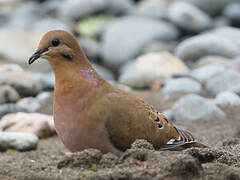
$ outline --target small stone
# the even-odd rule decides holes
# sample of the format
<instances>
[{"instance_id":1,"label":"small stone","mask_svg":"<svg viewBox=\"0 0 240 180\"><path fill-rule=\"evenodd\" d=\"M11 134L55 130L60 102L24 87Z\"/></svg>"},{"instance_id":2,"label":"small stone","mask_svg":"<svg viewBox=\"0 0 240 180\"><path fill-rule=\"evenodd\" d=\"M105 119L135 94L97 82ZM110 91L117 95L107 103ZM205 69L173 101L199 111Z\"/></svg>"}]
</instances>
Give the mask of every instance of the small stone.
<instances>
[{"instance_id":1,"label":"small stone","mask_svg":"<svg viewBox=\"0 0 240 180\"><path fill-rule=\"evenodd\" d=\"M212 26L212 21L210 17L203 11L199 9L193 5L184 2L174 1L176 2L172 3L168 9L168 18L174 23L187 32L198 33L208 29Z\"/></svg>"},{"instance_id":2,"label":"small stone","mask_svg":"<svg viewBox=\"0 0 240 180\"><path fill-rule=\"evenodd\" d=\"M0 85L0 104L7 103L15 102L19 100L20 98L20 97L17 91L12 87L8 85Z\"/></svg>"},{"instance_id":3,"label":"small stone","mask_svg":"<svg viewBox=\"0 0 240 180\"><path fill-rule=\"evenodd\" d=\"M18 106L24 109L27 109L29 113L30 112L36 112L40 107L41 106L39 100L35 98L31 97L27 97L29 98L24 98L20 100L16 103L17 105Z\"/></svg>"},{"instance_id":4,"label":"small stone","mask_svg":"<svg viewBox=\"0 0 240 180\"><path fill-rule=\"evenodd\" d=\"M117 68L130 60L131 60L138 56L144 48L144 47L155 39L166 42L170 42L177 39L179 35L179 33L175 26L171 24L164 21L151 19L144 17L127 16L125 17L119 18L108 24L107 28L103 35L102 57L104 62L113 68Z\"/></svg>"},{"instance_id":5,"label":"small stone","mask_svg":"<svg viewBox=\"0 0 240 180\"><path fill-rule=\"evenodd\" d=\"M191 94L182 97L174 104L172 108L173 116L174 120L179 121L191 121L209 118L221 118L225 116L224 112L215 105L215 103L198 95Z\"/></svg>"},{"instance_id":6,"label":"small stone","mask_svg":"<svg viewBox=\"0 0 240 180\"><path fill-rule=\"evenodd\" d=\"M148 87L156 80L164 80L176 74L179 74L184 72L188 69L187 68L183 62L179 59L175 57L171 54L166 52L161 52L163 53L151 53L143 55L138 57L136 61L134 62L128 67L122 70L122 74L120 75L119 82L134 88L141 88Z\"/></svg>"},{"instance_id":7,"label":"small stone","mask_svg":"<svg viewBox=\"0 0 240 180\"><path fill-rule=\"evenodd\" d=\"M104 79L108 81L112 81L115 80L114 74L109 70L103 66L93 63L91 63L94 68L100 76Z\"/></svg>"},{"instance_id":8,"label":"small stone","mask_svg":"<svg viewBox=\"0 0 240 180\"><path fill-rule=\"evenodd\" d=\"M214 33L215 34L201 34L187 39L183 41L176 47L175 52L176 56L186 61L190 62L194 62L198 59L205 56L213 55L222 56L228 58L232 58L236 57L239 53L239 49L237 44L234 42L225 37L225 36Z\"/></svg>"},{"instance_id":9,"label":"small stone","mask_svg":"<svg viewBox=\"0 0 240 180\"><path fill-rule=\"evenodd\" d=\"M223 14L229 19L230 19L232 25L235 26L239 27L240 25L240 3L238 2L234 3L232 3L227 6L224 10Z\"/></svg>"},{"instance_id":10,"label":"small stone","mask_svg":"<svg viewBox=\"0 0 240 180\"><path fill-rule=\"evenodd\" d=\"M10 67L9 71L3 70L0 69L0 84L6 84L11 86L15 89L16 89L19 94L23 96L32 96L36 95L43 90L43 85L39 79L36 75L36 74L30 72L20 71L11 70L12 67Z\"/></svg>"},{"instance_id":11,"label":"small stone","mask_svg":"<svg viewBox=\"0 0 240 180\"><path fill-rule=\"evenodd\" d=\"M193 73L191 73L193 77L194 77L203 83L204 83L209 79L214 76L220 74L224 74L225 71L227 71L227 69L224 65L218 64L209 64L211 65L207 65L196 69L191 72Z\"/></svg>"},{"instance_id":12,"label":"small stone","mask_svg":"<svg viewBox=\"0 0 240 180\"><path fill-rule=\"evenodd\" d=\"M46 91L44 92L39 93L36 97L39 101L39 102L43 102L51 97L51 93Z\"/></svg>"},{"instance_id":13,"label":"small stone","mask_svg":"<svg viewBox=\"0 0 240 180\"><path fill-rule=\"evenodd\" d=\"M52 135L56 133L55 128L53 122L53 117L51 116L46 115L37 113L26 113L18 112L20 113L13 114L9 114L3 117L0 121L0 131L12 132L16 132L29 133L37 135L40 138L47 137Z\"/></svg>"},{"instance_id":14,"label":"small stone","mask_svg":"<svg viewBox=\"0 0 240 180\"><path fill-rule=\"evenodd\" d=\"M228 105L235 106L240 106L240 97L238 95L233 92L229 91L225 91L220 93L219 93L216 97L214 101L215 101L215 103L221 107L230 106Z\"/></svg>"},{"instance_id":15,"label":"small stone","mask_svg":"<svg viewBox=\"0 0 240 180\"><path fill-rule=\"evenodd\" d=\"M200 93L202 90L202 84L197 81L193 79L187 78L178 78L176 79L172 79L167 81L162 91L164 92L162 93L172 93L176 92L191 93Z\"/></svg>"},{"instance_id":16,"label":"small stone","mask_svg":"<svg viewBox=\"0 0 240 180\"><path fill-rule=\"evenodd\" d=\"M203 11L212 16L215 16L221 13L224 8L229 4L237 0L184 0L182 1L190 3L192 4L203 10Z\"/></svg>"},{"instance_id":17,"label":"small stone","mask_svg":"<svg viewBox=\"0 0 240 180\"><path fill-rule=\"evenodd\" d=\"M240 73L236 72L226 71L223 73L217 74L217 75L207 80L206 85L206 89L211 93L214 95L216 95L220 93L221 92L231 90L229 91L233 91L236 87L239 87L240 81Z\"/></svg>"},{"instance_id":18,"label":"small stone","mask_svg":"<svg viewBox=\"0 0 240 180\"><path fill-rule=\"evenodd\" d=\"M4 104L0 105L0 118L5 115L9 113L23 112L27 112L28 110L18 106L16 104L8 103L6 104Z\"/></svg>"},{"instance_id":19,"label":"small stone","mask_svg":"<svg viewBox=\"0 0 240 180\"><path fill-rule=\"evenodd\" d=\"M147 140L143 139L140 139L136 140L132 143L131 148L132 149L143 149L154 150L154 149L153 145L148 142Z\"/></svg>"},{"instance_id":20,"label":"small stone","mask_svg":"<svg viewBox=\"0 0 240 180\"><path fill-rule=\"evenodd\" d=\"M79 40L79 43L86 54L86 55L90 61L94 61L94 60L96 61L100 56L101 48L101 44L95 40L94 40L90 38L85 37L81 37Z\"/></svg>"},{"instance_id":21,"label":"small stone","mask_svg":"<svg viewBox=\"0 0 240 180\"><path fill-rule=\"evenodd\" d=\"M57 14L60 19L69 21L73 21L81 18L86 17L90 15L101 11L106 8L105 0L66 0L62 2L59 9L58 10Z\"/></svg>"},{"instance_id":22,"label":"small stone","mask_svg":"<svg viewBox=\"0 0 240 180\"><path fill-rule=\"evenodd\" d=\"M198 59L194 65L193 68L195 69L208 65L213 64L218 65L218 64L222 65L226 67L229 66L230 62L231 64L231 59L226 58L219 56L205 56L203 57Z\"/></svg>"},{"instance_id":23,"label":"small stone","mask_svg":"<svg viewBox=\"0 0 240 180\"><path fill-rule=\"evenodd\" d=\"M27 133L7 132L0 132L0 151L5 151L9 149L14 149L20 151L26 151L35 150L37 147L39 139L38 138L36 135Z\"/></svg>"}]
</instances>

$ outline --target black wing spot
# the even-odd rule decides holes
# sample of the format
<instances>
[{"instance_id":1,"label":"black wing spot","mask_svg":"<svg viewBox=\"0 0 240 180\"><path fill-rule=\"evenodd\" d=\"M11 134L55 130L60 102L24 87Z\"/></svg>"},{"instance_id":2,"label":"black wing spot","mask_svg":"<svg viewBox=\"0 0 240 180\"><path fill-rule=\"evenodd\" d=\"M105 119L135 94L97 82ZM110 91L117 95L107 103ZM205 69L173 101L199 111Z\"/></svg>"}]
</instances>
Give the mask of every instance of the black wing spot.
<instances>
[{"instance_id":1,"label":"black wing spot","mask_svg":"<svg viewBox=\"0 0 240 180\"><path fill-rule=\"evenodd\" d=\"M160 120L158 116L155 120L157 122L161 121Z\"/></svg>"},{"instance_id":2,"label":"black wing spot","mask_svg":"<svg viewBox=\"0 0 240 180\"><path fill-rule=\"evenodd\" d=\"M159 128L161 129L163 127L159 122L158 127Z\"/></svg>"}]
</instances>

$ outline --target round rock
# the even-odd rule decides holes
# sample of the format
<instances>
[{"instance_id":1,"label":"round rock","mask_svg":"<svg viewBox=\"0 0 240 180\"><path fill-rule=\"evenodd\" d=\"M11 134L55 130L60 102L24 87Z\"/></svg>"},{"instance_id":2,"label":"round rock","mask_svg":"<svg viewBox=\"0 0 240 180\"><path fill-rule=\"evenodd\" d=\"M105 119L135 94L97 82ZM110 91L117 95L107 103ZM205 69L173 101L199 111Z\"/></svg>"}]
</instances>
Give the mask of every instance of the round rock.
<instances>
[{"instance_id":1,"label":"round rock","mask_svg":"<svg viewBox=\"0 0 240 180\"><path fill-rule=\"evenodd\" d=\"M240 83L240 73L236 72L226 71L223 73L217 74L217 75L209 79L206 83L206 89L211 93L214 95L216 95L220 93L221 92L230 90L231 91L235 89Z\"/></svg>"},{"instance_id":2,"label":"round rock","mask_svg":"<svg viewBox=\"0 0 240 180\"><path fill-rule=\"evenodd\" d=\"M204 119L209 118L220 118L225 116L224 112L219 108L213 102L198 95L190 94L191 95L187 95L181 98L173 105L172 110L174 120L179 121L191 121Z\"/></svg>"},{"instance_id":3,"label":"round rock","mask_svg":"<svg viewBox=\"0 0 240 180\"><path fill-rule=\"evenodd\" d=\"M193 77L194 77L200 81L204 83L209 79L214 76L221 73L224 73L227 69L224 65L218 64L209 64L211 65L207 65L196 69L191 72L193 73L191 73Z\"/></svg>"},{"instance_id":4,"label":"round rock","mask_svg":"<svg viewBox=\"0 0 240 180\"><path fill-rule=\"evenodd\" d=\"M162 93L172 93L176 92L191 93L200 93L202 91L202 87L201 83L193 79L187 78L178 78L176 79L171 79L167 81L162 91L164 92Z\"/></svg>"},{"instance_id":5,"label":"round rock","mask_svg":"<svg viewBox=\"0 0 240 180\"><path fill-rule=\"evenodd\" d=\"M6 85L1 85L0 88L0 104L5 103L15 102L19 100L20 98L20 97L18 93L13 87Z\"/></svg>"},{"instance_id":6,"label":"round rock","mask_svg":"<svg viewBox=\"0 0 240 180\"><path fill-rule=\"evenodd\" d=\"M171 41L177 39L179 35L178 31L172 24L165 22L142 17L133 17L129 16L127 17L119 18L108 25L103 35L103 42L102 53L103 61L110 66L114 68L117 68L124 63L130 60L135 58L136 56L140 54L141 50L148 44L152 41L157 39L161 41Z\"/></svg>"},{"instance_id":7,"label":"round rock","mask_svg":"<svg viewBox=\"0 0 240 180\"><path fill-rule=\"evenodd\" d=\"M18 106L18 105L11 103L6 103L8 104L4 104L0 105L0 118L5 115L9 113L23 112L27 112L28 110Z\"/></svg>"},{"instance_id":8,"label":"round rock","mask_svg":"<svg viewBox=\"0 0 240 180\"><path fill-rule=\"evenodd\" d=\"M35 112L39 109L41 105L38 99L36 98L30 97L26 97L28 98L24 98L20 100L17 102L17 106L18 106L24 109L27 109L28 112Z\"/></svg>"},{"instance_id":9,"label":"round rock","mask_svg":"<svg viewBox=\"0 0 240 180\"><path fill-rule=\"evenodd\" d=\"M0 132L0 151L5 151L8 149L15 149L20 151L24 151L35 150L37 147L39 139L38 138L36 135L27 133L6 132Z\"/></svg>"},{"instance_id":10,"label":"round rock","mask_svg":"<svg viewBox=\"0 0 240 180\"><path fill-rule=\"evenodd\" d=\"M187 39L183 41L176 47L175 52L176 56L186 61L194 62L198 59L205 56L213 55L224 56L222 57L232 58L236 57L239 53L239 49L237 45L235 43L224 37L216 34L201 34L203 35L198 35Z\"/></svg>"},{"instance_id":11,"label":"round rock","mask_svg":"<svg viewBox=\"0 0 240 180\"><path fill-rule=\"evenodd\" d=\"M167 78L171 77L172 75L182 73L187 70L187 68L183 62L179 59L168 53L164 52L165 53L151 53L143 55L137 58L137 60L126 67L122 69L122 74L121 74L119 79L120 83L127 85L134 88L141 88L148 87L156 80L162 79L164 80Z\"/></svg>"},{"instance_id":12,"label":"round rock","mask_svg":"<svg viewBox=\"0 0 240 180\"><path fill-rule=\"evenodd\" d=\"M234 0L182 0L182 1L190 3L196 6L201 9L207 13L212 16L218 15L226 6L232 2L236 1Z\"/></svg>"},{"instance_id":13,"label":"round rock","mask_svg":"<svg viewBox=\"0 0 240 180\"><path fill-rule=\"evenodd\" d=\"M231 3L233 4L229 4L224 10L223 14L229 19L230 19L232 25L238 26L239 28L240 22L240 3Z\"/></svg>"},{"instance_id":14,"label":"round rock","mask_svg":"<svg viewBox=\"0 0 240 180\"><path fill-rule=\"evenodd\" d=\"M239 106L240 104L240 97L236 94L233 92L229 91L225 91L220 93L216 96L215 101L215 103L220 106L222 107L230 105L235 106Z\"/></svg>"},{"instance_id":15,"label":"round rock","mask_svg":"<svg viewBox=\"0 0 240 180\"><path fill-rule=\"evenodd\" d=\"M182 29L187 32L198 33L210 28L212 25L212 21L210 17L204 12L193 5L183 2L179 2L175 1L177 2L172 3L168 9L168 17L173 23L177 25Z\"/></svg>"}]
</instances>

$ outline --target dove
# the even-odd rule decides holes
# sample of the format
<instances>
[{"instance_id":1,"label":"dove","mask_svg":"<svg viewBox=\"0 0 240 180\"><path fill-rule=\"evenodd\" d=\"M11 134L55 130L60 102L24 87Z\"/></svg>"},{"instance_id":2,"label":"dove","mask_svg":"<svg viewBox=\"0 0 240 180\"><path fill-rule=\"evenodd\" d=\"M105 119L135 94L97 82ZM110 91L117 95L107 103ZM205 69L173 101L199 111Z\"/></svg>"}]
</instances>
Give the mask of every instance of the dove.
<instances>
[{"instance_id":1,"label":"dove","mask_svg":"<svg viewBox=\"0 0 240 180\"><path fill-rule=\"evenodd\" d=\"M55 74L54 103L53 114L55 127L58 135L63 143L70 151L74 152L81 151L88 148L94 148L106 153L111 152L120 156L125 150L129 148L134 141L138 139L144 139L153 144L155 149L164 150L178 150L190 147L207 147L195 139L192 134L186 131L176 128L172 122L163 115L141 99L128 92L121 90L104 80L96 71L90 63L77 41L71 33L61 30L54 30L46 33L42 38L36 51L29 59L29 65L41 57L48 60Z\"/></svg>"}]
</instances>

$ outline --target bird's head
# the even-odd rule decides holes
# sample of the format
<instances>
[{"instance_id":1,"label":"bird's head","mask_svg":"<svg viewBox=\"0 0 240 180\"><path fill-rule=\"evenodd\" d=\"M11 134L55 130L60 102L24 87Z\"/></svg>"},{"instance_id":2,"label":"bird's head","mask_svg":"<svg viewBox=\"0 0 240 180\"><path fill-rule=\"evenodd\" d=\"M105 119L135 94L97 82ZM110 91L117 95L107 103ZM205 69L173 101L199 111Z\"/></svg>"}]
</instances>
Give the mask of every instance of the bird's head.
<instances>
[{"instance_id":1,"label":"bird's head","mask_svg":"<svg viewBox=\"0 0 240 180\"><path fill-rule=\"evenodd\" d=\"M67 63L72 62L76 53L77 52L81 51L77 41L71 34L65 31L61 30L53 30L55 31L50 31L45 34L42 38L39 45L37 50L29 59L29 64L31 64L39 58L41 57L48 60L51 64L55 62L50 62L52 61L64 61Z\"/></svg>"}]
</instances>

